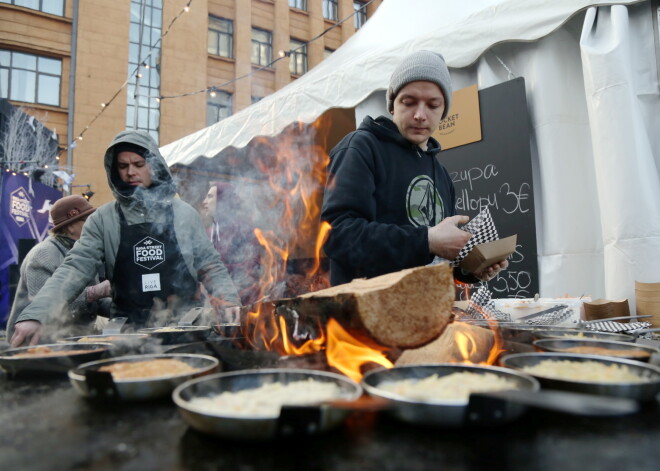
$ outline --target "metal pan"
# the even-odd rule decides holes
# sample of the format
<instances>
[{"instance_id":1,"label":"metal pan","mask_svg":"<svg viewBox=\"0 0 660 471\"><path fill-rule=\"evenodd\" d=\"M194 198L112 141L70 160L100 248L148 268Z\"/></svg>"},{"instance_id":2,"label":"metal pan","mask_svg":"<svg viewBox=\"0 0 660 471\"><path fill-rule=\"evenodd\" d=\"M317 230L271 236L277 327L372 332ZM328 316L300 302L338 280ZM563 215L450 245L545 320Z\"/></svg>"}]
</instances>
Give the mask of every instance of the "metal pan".
<instances>
[{"instance_id":1,"label":"metal pan","mask_svg":"<svg viewBox=\"0 0 660 471\"><path fill-rule=\"evenodd\" d=\"M622 358L639 361L648 362L652 355L660 353L657 348L650 346L627 342L610 341L595 339L577 339L573 338L557 339L545 339L535 340L532 345L539 351L545 352L568 353L583 353L602 356ZM582 351L570 349L581 349Z\"/></svg>"},{"instance_id":2,"label":"metal pan","mask_svg":"<svg viewBox=\"0 0 660 471\"><path fill-rule=\"evenodd\" d=\"M147 345L151 338L148 334L126 333L119 333L115 334L103 334L69 337L57 342L60 343L69 343L74 342L82 344L97 343L109 343L113 346L112 353L115 356L133 353L147 353L148 350Z\"/></svg>"},{"instance_id":3,"label":"metal pan","mask_svg":"<svg viewBox=\"0 0 660 471\"><path fill-rule=\"evenodd\" d=\"M140 400L153 399L166 396L171 393L175 387L189 379L215 371L219 365L219 361L211 356L191 354L151 354L149 355L131 355L86 363L68 372L69 379L78 393L87 398L106 400ZM100 367L123 363L130 363L148 361L158 359L169 359L181 361L195 369L193 372L152 376L128 379L115 379L110 372L99 371Z\"/></svg>"},{"instance_id":4,"label":"metal pan","mask_svg":"<svg viewBox=\"0 0 660 471\"><path fill-rule=\"evenodd\" d=\"M217 358L221 361L223 371L236 371L259 368L271 368L276 366L281 357L277 352L256 350L251 349L248 342L243 339L232 339L210 338L202 342L196 342L185 344L181 344L168 347L164 352L171 353L195 353L208 354Z\"/></svg>"},{"instance_id":5,"label":"metal pan","mask_svg":"<svg viewBox=\"0 0 660 471\"><path fill-rule=\"evenodd\" d=\"M439 427L458 427L472 425L478 426L503 424L514 420L524 413L528 406L573 414L598 416L619 415L635 412L638 408L637 404L631 401L608 398L604 401L595 396L555 391L539 391L539 382L530 376L506 368L450 363L413 365L371 371L362 378L362 386L368 394L376 398L389 400L392 404L387 410L394 417L410 424ZM467 372L479 374L491 373L514 384L512 389L499 391L472 393L469 398L445 399L428 399L422 400L403 396L382 388L385 383L407 380L418 381L434 375L442 377L461 372Z\"/></svg>"},{"instance_id":6,"label":"metal pan","mask_svg":"<svg viewBox=\"0 0 660 471\"><path fill-rule=\"evenodd\" d=\"M246 440L265 440L302 434L314 434L326 431L339 426L350 413L349 409L336 407L331 404L325 404L318 407L311 407L302 413L298 411L291 415L282 413L278 416L267 417L245 416L222 414L196 408L191 404L191 400L197 397L209 397L228 391L236 392L246 390L255 389L270 383L279 383L286 384L291 382L309 379L336 384L341 392L337 399L345 401L354 401L362 395L362 389L358 384L346 377L338 374L311 370L289 369L264 369L260 370L247 370L216 374L184 383L177 387L172 394L173 399L185 421L193 428L205 433L221 437Z\"/></svg>"},{"instance_id":7,"label":"metal pan","mask_svg":"<svg viewBox=\"0 0 660 471\"><path fill-rule=\"evenodd\" d=\"M524 372L526 368L534 366L545 360L582 362L591 361L607 366L614 365L620 367L624 366L644 380L640 383L622 382L617 383L587 380L582 381L562 378L558 374L548 375L530 374L538 379L544 388L579 392L597 395L628 398L640 401L652 401L660 391L660 367L645 363L632 360L612 358L595 355L560 353L518 353L504 356L499 360L502 366Z\"/></svg>"},{"instance_id":8,"label":"metal pan","mask_svg":"<svg viewBox=\"0 0 660 471\"><path fill-rule=\"evenodd\" d=\"M142 334L148 334L153 338L159 340L163 345L167 345L192 342L205 340L209 335L211 331L211 326L187 326L177 325L179 326L165 327L144 328L138 330L137 333Z\"/></svg>"},{"instance_id":9,"label":"metal pan","mask_svg":"<svg viewBox=\"0 0 660 471\"><path fill-rule=\"evenodd\" d=\"M530 344L536 339L538 334L549 331L564 332L568 334L572 334L580 331L579 329L568 327L558 327L555 325L531 325L515 322L498 322L479 320L469 322L469 324L479 326L490 329L497 329L501 334L503 340L513 342Z\"/></svg>"},{"instance_id":10,"label":"metal pan","mask_svg":"<svg viewBox=\"0 0 660 471\"><path fill-rule=\"evenodd\" d=\"M575 329L566 330L568 329L558 330L553 329L551 330L538 330L532 333L533 340L550 339L589 339L624 342L635 342L636 336L620 333L601 332Z\"/></svg>"},{"instance_id":11,"label":"metal pan","mask_svg":"<svg viewBox=\"0 0 660 471\"><path fill-rule=\"evenodd\" d=\"M65 373L70 369L83 363L99 359L109 355L112 345L108 343L57 343L8 349L0 353L0 366L10 374L25 373ZM35 354L28 356L21 356L37 349L48 349L51 353L40 355Z\"/></svg>"}]
</instances>

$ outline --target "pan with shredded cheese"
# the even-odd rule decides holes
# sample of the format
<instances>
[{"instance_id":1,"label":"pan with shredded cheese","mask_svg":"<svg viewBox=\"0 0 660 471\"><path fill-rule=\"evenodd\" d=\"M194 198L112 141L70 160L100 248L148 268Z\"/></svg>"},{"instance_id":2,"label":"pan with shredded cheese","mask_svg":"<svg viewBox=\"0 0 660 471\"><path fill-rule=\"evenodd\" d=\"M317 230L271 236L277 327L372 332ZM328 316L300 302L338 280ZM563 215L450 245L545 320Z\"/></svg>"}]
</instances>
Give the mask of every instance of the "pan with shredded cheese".
<instances>
[{"instance_id":1,"label":"pan with shredded cheese","mask_svg":"<svg viewBox=\"0 0 660 471\"><path fill-rule=\"evenodd\" d=\"M155 377L172 376L195 373L197 369L180 360L174 359L154 359L143 361L134 361L118 362L113 364L100 367L99 371L111 373L114 380L138 379Z\"/></svg>"},{"instance_id":2,"label":"pan with shredded cheese","mask_svg":"<svg viewBox=\"0 0 660 471\"><path fill-rule=\"evenodd\" d=\"M421 379L408 379L396 381L386 381L378 385L378 389L399 395L408 399L428 402L433 401L458 400L467 401L471 393L517 389L517 383L492 373L455 372L442 377L437 374Z\"/></svg>"},{"instance_id":3,"label":"pan with shredded cheese","mask_svg":"<svg viewBox=\"0 0 660 471\"><path fill-rule=\"evenodd\" d=\"M584 382L605 383L643 383L649 380L637 374L630 368L625 365L614 363L610 364L594 361L548 360L543 360L534 365L526 366L520 368L525 372L532 375L555 379Z\"/></svg>"},{"instance_id":4,"label":"pan with shredded cheese","mask_svg":"<svg viewBox=\"0 0 660 471\"><path fill-rule=\"evenodd\" d=\"M268 383L256 388L236 391L225 391L219 394L207 397L196 397L190 400L188 404L190 407L208 414L237 417L254 418L275 418L279 416L281 407L285 405L309 405L340 398L343 392L336 383L320 381L309 378L305 380L292 381L287 383L278 382Z\"/></svg>"}]
</instances>

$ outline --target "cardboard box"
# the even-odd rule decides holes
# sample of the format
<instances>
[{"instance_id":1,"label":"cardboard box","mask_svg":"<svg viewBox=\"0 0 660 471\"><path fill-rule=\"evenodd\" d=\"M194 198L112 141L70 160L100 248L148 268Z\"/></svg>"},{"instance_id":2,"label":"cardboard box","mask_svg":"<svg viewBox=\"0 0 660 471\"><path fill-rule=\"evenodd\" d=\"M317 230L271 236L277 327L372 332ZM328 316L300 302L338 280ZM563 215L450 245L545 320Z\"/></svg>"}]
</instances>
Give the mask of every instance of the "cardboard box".
<instances>
[{"instance_id":1,"label":"cardboard box","mask_svg":"<svg viewBox=\"0 0 660 471\"><path fill-rule=\"evenodd\" d=\"M460 263L460 267L471 273L478 272L492 265L497 262L505 259L511 255L516 249L517 235L513 235L502 239L476 245Z\"/></svg>"}]
</instances>

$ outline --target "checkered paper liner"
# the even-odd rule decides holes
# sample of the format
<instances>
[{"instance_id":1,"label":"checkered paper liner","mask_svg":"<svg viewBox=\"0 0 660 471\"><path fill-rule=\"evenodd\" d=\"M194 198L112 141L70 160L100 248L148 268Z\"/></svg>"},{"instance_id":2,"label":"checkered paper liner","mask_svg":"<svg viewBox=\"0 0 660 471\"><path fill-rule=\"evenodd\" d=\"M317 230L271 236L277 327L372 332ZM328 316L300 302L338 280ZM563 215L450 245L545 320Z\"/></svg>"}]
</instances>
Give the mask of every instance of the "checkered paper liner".
<instances>
[{"instance_id":1,"label":"checkered paper liner","mask_svg":"<svg viewBox=\"0 0 660 471\"><path fill-rule=\"evenodd\" d=\"M570 318L573 313L573 309L570 307L565 307L567 308L556 310L556 311L541 315L532 319L524 320L525 324L532 325L556 325Z\"/></svg>"},{"instance_id":2,"label":"checkered paper liner","mask_svg":"<svg viewBox=\"0 0 660 471\"><path fill-rule=\"evenodd\" d=\"M491 214L488 207L487 207L465 225L459 228L472 234L472 237L460 251L458 256L450 264L455 267L458 266L463 259L467 256L474 246L484 243L494 241L499 239L498 233L493 221Z\"/></svg>"},{"instance_id":3,"label":"checkered paper liner","mask_svg":"<svg viewBox=\"0 0 660 471\"><path fill-rule=\"evenodd\" d=\"M486 284L482 283L476 292L471 295L468 305L465 312L472 318L480 320L485 319L494 319L498 321L507 322L511 322L511 316L507 313L502 312L496 308L494 303L491 298L491 293L488 289Z\"/></svg>"},{"instance_id":4,"label":"checkered paper liner","mask_svg":"<svg viewBox=\"0 0 660 471\"><path fill-rule=\"evenodd\" d=\"M602 321L600 322L593 322L585 325L586 329L594 331L607 332L628 332L647 328L651 326L651 322L644 322L646 321L638 322L623 323L612 321Z\"/></svg>"}]
</instances>

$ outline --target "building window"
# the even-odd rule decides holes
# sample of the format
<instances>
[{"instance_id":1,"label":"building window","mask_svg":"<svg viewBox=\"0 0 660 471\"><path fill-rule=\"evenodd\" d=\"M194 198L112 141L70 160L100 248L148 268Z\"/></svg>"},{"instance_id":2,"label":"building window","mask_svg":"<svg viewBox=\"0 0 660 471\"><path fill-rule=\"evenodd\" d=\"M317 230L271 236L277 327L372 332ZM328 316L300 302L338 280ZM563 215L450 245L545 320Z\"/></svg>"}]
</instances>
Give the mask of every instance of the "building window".
<instances>
[{"instance_id":1,"label":"building window","mask_svg":"<svg viewBox=\"0 0 660 471\"><path fill-rule=\"evenodd\" d=\"M324 50L324 59L327 59L334 51L334 50L326 48Z\"/></svg>"},{"instance_id":2,"label":"building window","mask_svg":"<svg viewBox=\"0 0 660 471\"><path fill-rule=\"evenodd\" d=\"M42 12L59 16L64 16L64 0L0 0L0 3L12 4L18 6L40 11Z\"/></svg>"},{"instance_id":3,"label":"building window","mask_svg":"<svg viewBox=\"0 0 660 471\"><path fill-rule=\"evenodd\" d=\"M7 50L0 50L0 98L25 102L56 106L60 106L60 94L62 71L62 60Z\"/></svg>"},{"instance_id":4,"label":"building window","mask_svg":"<svg viewBox=\"0 0 660 471\"><path fill-rule=\"evenodd\" d=\"M338 19L338 0L323 0L323 17L328 20L337 21Z\"/></svg>"},{"instance_id":5,"label":"building window","mask_svg":"<svg viewBox=\"0 0 660 471\"><path fill-rule=\"evenodd\" d=\"M272 61L272 33L268 31L254 28L252 30L252 52L251 63L263 66L268 66Z\"/></svg>"},{"instance_id":6,"label":"building window","mask_svg":"<svg viewBox=\"0 0 660 471\"><path fill-rule=\"evenodd\" d=\"M231 20L210 16L209 19L208 42L208 53L224 57L233 58L233 23Z\"/></svg>"},{"instance_id":7,"label":"building window","mask_svg":"<svg viewBox=\"0 0 660 471\"><path fill-rule=\"evenodd\" d=\"M258 102L263 99L263 97L257 96L251 96L251 104L254 104Z\"/></svg>"},{"instance_id":8,"label":"building window","mask_svg":"<svg viewBox=\"0 0 660 471\"><path fill-rule=\"evenodd\" d=\"M159 143L160 107L159 99L160 93L160 61L162 25L162 0L150 0L146 2L139 0L131 0L131 8L129 38L129 50L126 128L146 131L153 137L155 141Z\"/></svg>"},{"instance_id":9,"label":"building window","mask_svg":"<svg viewBox=\"0 0 660 471\"><path fill-rule=\"evenodd\" d=\"M207 93L207 127L218 122L225 118L229 117L232 113L232 94L223 91L215 90Z\"/></svg>"},{"instance_id":10,"label":"building window","mask_svg":"<svg viewBox=\"0 0 660 471\"><path fill-rule=\"evenodd\" d=\"M354 16L354 23L355 29L359 29L366 23L367 19L367 14L364 2L354 1L353 4L355 13Z\"/></svg>"},{"instance_id":11,"label":"building window","mask_svg":"<svg viewBox=\"0 0 660 471\"><path fill-rule=\"evenodd\" d=\"M307 9L307 0L289 0L289 5L291 8L295 8L306 11Z\"/></svg>"},{"instance_id":12,"label":"building window","mask_svg":"<svg viewBox=\"0 0 660 471\"><path fill-rule=\"evenodd\" d=\"M290 67L290 73L294 75L302 75L307 72L307 45L303 42L297 40L291 39L290 44L290 50L291 50L289 63Z\"/></svg>"}]
</instances>

